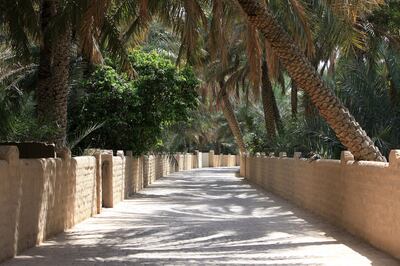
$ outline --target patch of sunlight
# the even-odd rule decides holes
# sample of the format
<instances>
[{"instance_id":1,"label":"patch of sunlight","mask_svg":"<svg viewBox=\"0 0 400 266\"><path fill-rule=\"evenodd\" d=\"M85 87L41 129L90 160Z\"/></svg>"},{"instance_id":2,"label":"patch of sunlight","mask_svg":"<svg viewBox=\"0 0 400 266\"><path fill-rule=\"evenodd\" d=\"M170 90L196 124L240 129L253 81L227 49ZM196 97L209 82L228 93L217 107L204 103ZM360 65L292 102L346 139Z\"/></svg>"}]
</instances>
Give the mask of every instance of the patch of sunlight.
<instances>
[{"instance_id":1,"label":"patch of sunlight","mask_svg":"<svg viewBox=\"0 0 400 266\"><path fill-rule=\"evenodd\" d=\"M244 211L245 209L241 206L230 206L229 209L229 211L239 213Z\"/></svg>"}]
</instances>

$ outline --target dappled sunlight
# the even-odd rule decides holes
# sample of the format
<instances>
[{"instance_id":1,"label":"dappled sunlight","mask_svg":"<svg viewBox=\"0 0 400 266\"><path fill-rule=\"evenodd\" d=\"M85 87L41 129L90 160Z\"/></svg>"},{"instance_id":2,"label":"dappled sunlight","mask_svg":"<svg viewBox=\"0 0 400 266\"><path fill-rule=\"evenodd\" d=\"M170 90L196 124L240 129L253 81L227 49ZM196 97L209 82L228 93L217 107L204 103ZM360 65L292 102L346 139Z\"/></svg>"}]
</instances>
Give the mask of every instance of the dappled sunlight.
<instances>
[{"instance_id":1,"label":"dappled sunlight","mask_svg":"<svg viewBox=\"0 0 400 266\"><path fill-rule=\"evenodd\" d=\"M235 176L236 168L225 168L188 171L174 174L167 178L162 178L132 198L123 202L113 209L107 209L101 214L78 225L73 229L45 243L41 246L30 250L10 261L5 265L52 265L56 262L63 264L85 265L94 263L135 264L170 264L177 265L200 264L248 264L283 265L398 265L394 261L360 241L327 224L281 199L266 193Z\"/></svg>"}]
</instances>

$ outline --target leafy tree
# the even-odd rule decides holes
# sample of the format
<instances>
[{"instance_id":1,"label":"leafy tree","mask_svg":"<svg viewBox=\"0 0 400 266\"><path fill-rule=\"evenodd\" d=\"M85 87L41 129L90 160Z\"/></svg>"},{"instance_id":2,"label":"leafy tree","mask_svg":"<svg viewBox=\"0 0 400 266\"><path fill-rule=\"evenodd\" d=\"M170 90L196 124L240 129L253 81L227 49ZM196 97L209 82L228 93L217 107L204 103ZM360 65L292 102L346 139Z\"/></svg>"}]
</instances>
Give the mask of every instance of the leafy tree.
<instances>
[{"instance_id":1,"label":"leafy tree","mask_svg":"<svg viewBox=\"0 0 400 266\"><path fill-rule=\"evenodd\" d=\"M81 149L88 147L97 147L109 149L116 149L133 150L135 154L141 154L153 149L162 144L161 139L162 131L178 122L186 122L189 118L189 111L197 107L197 95L195 90L198 82L190 68L176 69L171 61L155 53L145 53L136 49L129 56L131 62L140 77L132 81L124 74L120 74L110 65L101 66L95 71L84 85L86 94L74 110L71 110L71 132L75 131L94 123L105 123L91 135L77 147Z\"/></svg>"}]
</instances>

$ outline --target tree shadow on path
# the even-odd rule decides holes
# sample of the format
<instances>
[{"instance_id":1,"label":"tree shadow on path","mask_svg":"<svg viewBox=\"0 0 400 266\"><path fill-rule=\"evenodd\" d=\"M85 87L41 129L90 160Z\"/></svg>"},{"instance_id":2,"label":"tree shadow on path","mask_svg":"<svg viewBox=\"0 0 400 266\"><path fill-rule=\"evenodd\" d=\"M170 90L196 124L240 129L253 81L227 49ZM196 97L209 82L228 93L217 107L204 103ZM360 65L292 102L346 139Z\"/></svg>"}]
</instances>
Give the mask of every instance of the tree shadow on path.
<instances>
[{"instance_id":1,"label":"tree shadow on path","mask_svg":"<svg viewBox=\"0 0 400 266\"><path fill-rule=\"evenodd\" d=\"M236 177L237 168L222 168L220 169L202 169L177 173L159 180L133 197L120 204L116 208L105 210L102 214L90 219L39 247L33 248L5 264L8 265L159 265L194 265L217 264L241 265L245 264L282 265L399 265L399 262L344 232L324 222L317 217L296 207L292 204Z\"/></svg>"}]
</instances>

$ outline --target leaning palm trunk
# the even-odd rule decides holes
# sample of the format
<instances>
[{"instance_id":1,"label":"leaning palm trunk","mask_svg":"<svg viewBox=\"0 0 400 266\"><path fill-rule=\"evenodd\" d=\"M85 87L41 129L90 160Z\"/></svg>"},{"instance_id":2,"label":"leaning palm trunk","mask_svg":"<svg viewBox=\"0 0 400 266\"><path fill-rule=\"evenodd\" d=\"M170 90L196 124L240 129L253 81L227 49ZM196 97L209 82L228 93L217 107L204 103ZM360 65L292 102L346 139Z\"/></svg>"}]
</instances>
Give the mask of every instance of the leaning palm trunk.
<instances>
[{"instance_id":1,"label":"leaning palm trunk","mask_svg":"<svg viewBox=\"0 0 400 266\"><path fill-rule=\"evenodd\" d=\"M221 86L222 94L221 92L222 104L222 109L224 116L227 121L230 128L237 144L240 152L242 154L246 152L246 148L243 139L242 133L231 103L229 99L229 97L225 90L223 86Z\"/></svg>"},{"instance_id":2,"label":"leaning palm trunk","mask_svg":"<svg viewBox=\"0 0 400 266\"><path fill-rule=\"evenodd\" d=\"M286 32L279 24L269 10L257 0L238 0L238 1L247 15L250 22L253 26L256 26L270 44L274 52L279 56L280 60L287 70L289 74L296 84L308 94L321 115L327 122L335 132L338 138L353 154L356 160L366 160L387 161L354 118L335 95L332 90L327 87L306 58Z\"/></svg>"},{"instance_id":3,"label":"leaning palm trunk","mask_svg":"<svg viewBox=\"0 0 400 266\"><path fill-rule=\"evenodd\" d=\"M37 89L37 108L39 121L42 123L47 123L57 128L52 136L47 139L48 142L54 142L58 148L65 146L66 133L67 127L67 108L68 86L70 55L71 37L71 33L68 26L55 38L50 37L50 25L54 20L57 10L56 1L43 0L41 8L41 25L42 37L40 53L40 59Z\"/></svg>"},{"instance_id":4,"label":"leaning palm trunk","mask_svg":"<svg viewBox=\"0 0 400 266\"><path fill-rule=\"evenodd\" d=\"M264 115L265 124L267 132L267 134L270 140L271 140L275 139L276 135L276 128L275 117L274 102L273 102L275 98L273 94L273 91L270 79L269 79L267 63L264 60L262 67L262 90L261 92L262 96L262 100Z\"/></svg>"}]
</instances>

